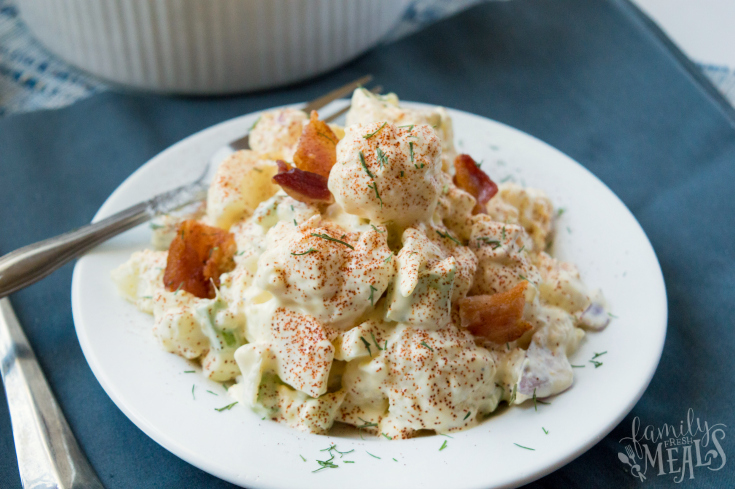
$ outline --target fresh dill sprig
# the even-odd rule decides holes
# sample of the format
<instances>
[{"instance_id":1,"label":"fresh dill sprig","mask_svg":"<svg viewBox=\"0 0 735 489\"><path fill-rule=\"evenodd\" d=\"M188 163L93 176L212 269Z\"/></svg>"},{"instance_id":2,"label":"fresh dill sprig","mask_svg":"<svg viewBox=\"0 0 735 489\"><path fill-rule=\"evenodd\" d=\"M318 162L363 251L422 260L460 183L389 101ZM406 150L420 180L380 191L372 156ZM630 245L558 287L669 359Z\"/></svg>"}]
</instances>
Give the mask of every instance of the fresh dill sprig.
<instances>
[{"instance_id":1,"label":"fresh dill sprig","mask_svg":"<svg viewBox=\"0 0 735 489\"><path fill-rule=\"evenodd\" d=\"M398 126L396 127L401 128L408 127L408 132L411 132L413 129L415 125L413 124L409 124L411 125L406 125Z\"/></svg>"},{"instance_id":2,"label":"fresh dill sprig","mask_svg":"<svg viewBox=\"0 0 735 489\"><path fill-rule=\"evenodd\" d=\"M332 462L334 459L334 455L331 455L330 459L323 461L317 460L317 462L321 467L311 472L314 473L320 471L327 468L338 468L338 465L337 465Z\"/></svg>"},{"instance_id":3,"label":"fresh dill sprig","mask_svg":"<svg viewBox=\"0 0 735 489\"><path fill-rule=\"evenodd\" d=\"M344 245L353 250L354 250L354 247L346 242L339 239L334 238L326 234L318 233L311 233L311 237L312 236L339 243Z\"/></svg>"},{"instance_id":4,"label":"fresh dill sprig","mask_svg":"<svg viewBox=\"0 0 735 489\"><path fill-rule=\"evenodd\" d=\"M423 341L419 344L422 346L423 346L433 352L434 352L434 349L430 346L424 341Z\"/></svg>"},{"instance_id":5,"label":"fresh dill sprig","mask_svg":"<svg viewBox=\"0 0 735 489\"><path fill-rule=\"evenodd\" d=\"M548 435L549 431L547 430L543 427L542 426L542 431L543 429L544 433Z\"/></svg>"},{"instance_id":6,"label":"fresh dill sprig","mask_svg":"<svg viewBox=\"0 0 735 489\"><path fill-rule=\"evenodd\" d=\"M369 354L372 358L371 347L371 346L368 341L363 338L365 337L360 336L360 338L363 343L367 349L369 353Z\"/></svg>"},{"instance_id":7,"label":"fresh dill sprig","mask_svg":"<svg viewBox=\"0 0 735 489\"><path fill-rule=\"evenodd\" d=\"M363 152L361 151L360 150L359 155L360 161L363 168L367 174L371 179L372 179L376 178L374 176L367 167Z\"/></svg>"},{"instance_id":8,"label":"fresh dill sprig","mask_svg":"<svg viewBox=\"0 0 735 489\"><path fill-rule=\"evenodd\" d=\"M590 360L590 364L591 363L597 368L603 365L603 364L604 363L593 360Z\"/></svg>"},{"instance_id":9,"label":"fresh dill sprig","mask_svg":"<svg viewBox=\"0 0 735 489\"><path fill-rule=\"evenodd\" d=\"M602 351L604 352L598 353L595 352L593 357L592 358L593 360L607 353L607 351Z\"/></svg>"},{"instance_id":10,"label":"fresh dill sprig","mask_svg":"<svg viewBox=\"0 0 735 489\"><path fill-rule=\"evenodd\" d=\"M483 242L487 244L493 245L493 250L497 249L498 247L502 246L502 245L501 241L492 239L487 237L480 237L476 238L478 242Z\"/></svg>"},{"instance_id":11,"label":"fresh dill sprig","mask_svg":"<svg viewBox=\"0 0 735 489\"><path fill-rule=\"evenodd\" d=\"M506 237L506 225L504 225L502 229L501 237L502 241L505 241Z\"/></svg>"},{"instance_id":12,"label":"fresh dill sprig","mask_svg":"<svg viewBox=\"0 0 735 489\"><path fill-rule=\"evenodd\" d=\"M443 233L438 230L436 230L436 232L440 237L449 239L461 246L462 244L459 240L452 236L449 232Z\"/></svg>"},{"instance_id":13,"label":"fresh dill sprig","mask_svg":"<svg viewBox=\"0 0 735 489\"><path fill-rule=\"evenodd\" d=\"M532 451L536 451L534 450L536 449L527 447L517 444L518 443L512 443L515 445L521 448Z\"/></svg>"},{"instance_id":14,"label":"fresh dill sprig","mask_svg":"<svg viewBox=\"0 0 735 489\"><path fill-rule=\"evenodd\" d=\"M378 191L377 187L377 183L373 182L373 184L372 185L368 185L368 188L370 188L374 190L377 197L380 203L380 207L382 208L383 206L383 202L381 197Z\"/></svg>"},{"instance_id":15,"label":"fresh dill sprig","mask_svg":"<svg viewBox=\"0 0 735 489\"><path fill-rule=\"evenodd\" d=\"M255 128L262 118L262 115L260 115L255 121L252 126L251 126L249 130L251 131Z\"/></svg>"},{"instance_id":16,"label":"fresh dill sprig","mask_svg":"<svg viewBox=\"0 0 735 489\"><path fill-rule=\"evenodd\" d=\"M574 368L585 368L585 365L577 365L571 364L571 367Z\"/></svg>"},{"instance_id":17,"label":"fresh dill sprig","mask_svg":"<svg viewBox=\"0 0 735 489\"><path fill-rule=\"evenodd\" d=\"M363 136L364 139L368 139L376 135L387 123L387 121L386 121L377 129L373 132Z\"/></svg>"},{"instance_id":18,"label":"fresh dill sprig","mask_svg":"<svg viewBox=\"0 0 735 489\"><path fill-rule=\"evenodd\" d=\"M187 371L182 372L187 374L190 373L195 373L195 370L189 370Z\"/></svg>"},{"instance_id":19,"label":"fresh dill sprig","mask_svg":"<svg viewBox=\"0 0 735 489\"><path fill-rule=\"evenodd\" d=\"M462 421L467 420L467 418L471 415L471 411L467 413L463 419L464 420Z\"/></svg>"},{"instance_id":20,"label":"fresh dill sprig","mask_svg":"<svg viewBox=\"0 0 735 489\"><path fill-rule=\"evenodd\" d=\"M318 131L317 130L317 134L322 137L326 139L331 142L331 143L336 145L336 142L328 135L322 132Z\"/></svg>"},{"instance_id":21,"label":"fresh dill sprig","mask_svg":"<svg viewBox=\"0 0 735 489\"><path fill-rule=\"evenodd\" d=\"M184 282L182 281L179 285L175 292L174 291L174 295L177 295L179 291L180 291L182 287Z\"/></svg>"},{"instance_id":22,"label":"fresh dill sprig","mask_svg":"<svg viewBox=\"0 0 735 489\"><path fill-rule=\"evenodd\" d=\"M413 142L409 142L410 158L412 163L414 163L414 150L413 146L414 144Z\"/></svg>"},{"instance_id":23,"label":"fresh dill sprig","mask_svg":"<svg viewBox=\"0 0 735 489\"><path fill-rule=\"evenodd\" d=\"M357 418L364 423L364 424L360 426L356 426L361 429L362 429L370 427L376 427L379 425L378 424L373 422L369 422L359 417Z\"/></svg>"},{"instance_id":24,"label":"fresh dill sprig","mask_svg":"<svg viewBox=\"0 0 735 489\"><path fill-rule=\"evenodd\" d=\"M374 306L374 292L378 290L379 289L377 289L371 285L370 286L370 294L369 299L371 303L371 306Z\"/></svg>"},{"instance_id":25,"label":"fresh dill sprig","mask_svg":"<svg viewBox=\"0 0 735 489\"><path fill-rule=\"evenodd\" d=\"M195 385L193 383L192 387L191 392L193 400L195 400L195 392L194 394L195 389Z\"/></svg>"},{"instance_id":26,"label":"fresh dill sprig","mask_svg":"<svg viewBox=\"0 0 735 489\"><path fill-rule=\"evenodd\" d=\"M305 463L307 461L303 456L299 454L299 455Z\"/></svg>"},{"instance_id":27,"label":"fresh dill sprig","mask_svg":"<svg viewBox=\"0 0 735 489\"><path fill-rule=\"evenodd\" d=\"M388 263L391 259L393 257L393 253L390 253L388 257L384 260L384 263Z\"/></svg>"},{"instance_id":28,"label":"fresh dill sprig","mask_svg":"<svg viewBox=\"0 0 735 489\"><path fill-rule=\"evenodd\" d=\"M377 159L381 167L386 167L388 163L387 155L378 147L377 146L376 153Z\"/></svg>"},{"instance_id":29,"label":"fresh dill sprig","mask_svg":"<svg viewBox=\"0 0 735 489\"><path fill-rule=\"evenodd\" d=\"M296 256L301 256L318 251L315 249L310 247L309 249L304 252L300 253L293 253L292 251L291 255Z\"/></svg>"},{"instance_id":30,"label":"fresh dill sprig","mask_svg":"<svg viewBox=\"0 0 735 489\"><path fill-rule=\"evenodd\" d=\"M444 450L448 445L447 440L444 440L439 450L440 451Z\"/></svg>"},{"instance_id":31,"label":"fresh dill sprig","mask_svg":"<svg viewBox=\"0 0 735 489\"><path fill-rule=\"evenodd\" d=\"M379 457L371 453L366 451L366 453L367 453L371 456L377 459L381 459L381 457Z\"/></svg>"},{"instance_id":32,"label":"fresh dill sprig","mask_svg":"<svg viewBox=\"0 0 735 489\"><path fill-rule=\"evenodd\" d=\"M239 403L237 401L227 405L220 408L215 408L215 411L222 412L228 410L229 410L235 405Z\"/></svg>"},{"instance_id":33,"label":"fresh dill sprig","mask_svg":"<svg viewBox=\"0 0 735 489\"><path fill-rule=\"evenodd\" d=\"M381 433L382 436L389 440L392 440L392 437L389 436L385 433Z\"/></svg>"},{"instance_id":34,"label":"fresh dill sprig","mask_svg":"<svg viewBox=\"0 0 735 489\"><path fill-rule=\"evenodd\" d=\"M385 350L383 349L385 348L381 348L375 337L373 332L369 333L371 334L372 339L376 346L379 351ZM386 346L387 344L387 339L386 341Z\"/></svg>"},{"instance_id":35,"label":"fresh dill sprig","mask_svg":"<svg viewBox=\"0 0 735 489\"><path fill-rule=\"evenodd\" d=\"M376 232L381 233L381 234L385 232L386 231L382 231L378 229L375 225L371 224L370 225Z\"/></svg>"}]
</instances>

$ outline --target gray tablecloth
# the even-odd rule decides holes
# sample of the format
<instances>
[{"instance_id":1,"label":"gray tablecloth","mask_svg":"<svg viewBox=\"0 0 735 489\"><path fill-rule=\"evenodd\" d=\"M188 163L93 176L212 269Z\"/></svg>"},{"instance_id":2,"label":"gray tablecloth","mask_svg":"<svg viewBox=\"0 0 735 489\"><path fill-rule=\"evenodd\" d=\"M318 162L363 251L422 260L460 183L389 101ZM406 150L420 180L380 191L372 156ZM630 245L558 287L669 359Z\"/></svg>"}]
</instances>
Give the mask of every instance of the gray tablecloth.
<instances>
[{"instance_id":1,"label":"gray tablecloth","mask_svg":"<svg viewBox=\"0 0 735 489\"><path fill-rule=\"evenodd\" d=\"M732 196L735 179L735 126L733 114L624 0L520 0L479 6L384 49L367 54L346 67L315 80L287 89L239 97L207 99L168 98L114 93L100 94L65 109L8 117L0 121L0 249L4 252L87 223L110 192L130 173L162 149L197 130L233 116L289 102L305 100L369 71L380 83L407 99L440 104L481 114L519 128L561 149L591 170L617 193L640 221L658 254L666 280L670 310L669 329L661 364L647 392L627 418L610 435L572 463L533 484L537 487L668 487L675 483L667 461L660 476L657 467L648 467L645 481L635 480L618 457L636 415L644 426L678 425L690 409L703 422L726 425L723 434L735 423L733 370L735 294L735 202ZM164 450L128 421L101 389L82 355L73 328L69 298L71 265L11 298L72 429L97 472L108 487L228 487L226 483L196 469ZM5 396L0 392L0 487L20 487ZM688 468L680 487L735 487L732 460L719 469L723 456L717 451L709 466L694 466L690 480ZM719 440L724 456L733 455L731 436ZM682 465L682 450L672 468ZM708 450L719 436L712 432Z\"/></svg>"}]
</instances>

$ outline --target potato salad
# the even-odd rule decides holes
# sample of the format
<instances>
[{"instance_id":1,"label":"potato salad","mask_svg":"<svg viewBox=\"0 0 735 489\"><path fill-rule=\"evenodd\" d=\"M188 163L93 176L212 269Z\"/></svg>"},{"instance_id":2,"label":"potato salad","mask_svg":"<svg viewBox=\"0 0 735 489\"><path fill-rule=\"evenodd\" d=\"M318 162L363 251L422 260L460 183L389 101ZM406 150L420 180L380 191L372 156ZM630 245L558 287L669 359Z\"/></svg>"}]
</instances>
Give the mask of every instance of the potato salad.
<instances>
[{"instance_id":1,"label":"potato salad","mask_svg":"<svg viewBox=\"0 0 735 489\"><path fill-rule=\"evenodd\" d=\"M251 149L233 153L219 167L209 189L207 200L198 212L185 217L163 216L152 223L154 248L137 252L111 274L122 296L153 317L153 334L164 350L201 364L204 376L227 385L229 395L261 416L305 432L324 433L338 422L390 439L410 438L423 430L441 434L473 427L503 402L512 405L560 393L571 386L575 375L568 359L588 331L604 328L609 320L602 294L585 287L575 266L549 255L557 212L545 192L511 183L495 184L470 155L456 153L451 118L444 108L422 109L401 106L396 95L378 96L360 88L354 92L345 127L324 123L316 112L309 114L290 108L264 112L250 133Z\"/></svg>"}]
</instances>

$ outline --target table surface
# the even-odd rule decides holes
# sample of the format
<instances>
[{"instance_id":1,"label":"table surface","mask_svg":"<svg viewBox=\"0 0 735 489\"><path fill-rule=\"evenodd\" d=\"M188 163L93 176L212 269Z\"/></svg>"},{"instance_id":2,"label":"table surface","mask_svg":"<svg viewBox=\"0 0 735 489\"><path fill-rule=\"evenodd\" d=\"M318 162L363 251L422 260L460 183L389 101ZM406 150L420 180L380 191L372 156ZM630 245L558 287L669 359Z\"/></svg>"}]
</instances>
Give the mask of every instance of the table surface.
<instances>
[{"instance_id":1,"label":"table surface","mask_svg":"<svg viewBox=\"0 0 735 489\"><path fill-rule=\"evenodd\" d=\"M104 83L78 70L52 55L36 42L20 20L15 5L18 0L0 0L0 116L69 105L108 88ZM735 19L735 3L721 0L632 0L642 9L668 34L730 102L735 106L735 51L731 48L735 43L735 30L731 27ZM400 38L417 31L438 20L486 0L414 0L404 18L394 30L387 42Z\"/></svg>"},{"instance_id":2,"label":"table surface","mask_svg":"<svg viewBox=\"0 0 735 489\"><path fill-rule=\"evenodd\" d=\"M103 92L60 110L32 112L0 119L0 223L0 250L7 251L87 223L105 199L135 169L174 142L214 123L264 108L307 99L369 71L381 84L410 100L450 106L489 117L518 128L559 148L593 172L621 198L640 222L658 255L666 282L670 312L667 338L660 366L645 395L619 426L579 458L530 487L672 487L687 452L659 441L639 441L654 451L661 445L663 468L647 467L645 482L634 480L619 458L636 423L653 430L686 425L687 413L708 426L708 438L696 431L686 445L717 449L686 473L681 487L735 487L735 465L722 457L733 455L733 437L723 437L734 423L735 381L730 360L735 349L735 234L732 183L735 179L735 116L732 110L682 55L624 0L519 0L484 4L364 56L332 73L290 88L236 97L203 98L172 98ZM74 333L69 297L71 270L70 264L44 280L10 297L52 388L83 450L107 487L232 487L171 455L136 428L107 397L87 366ZM20 488L5 394L0 393L0 488Z\"/></svg>"}]
</instances>

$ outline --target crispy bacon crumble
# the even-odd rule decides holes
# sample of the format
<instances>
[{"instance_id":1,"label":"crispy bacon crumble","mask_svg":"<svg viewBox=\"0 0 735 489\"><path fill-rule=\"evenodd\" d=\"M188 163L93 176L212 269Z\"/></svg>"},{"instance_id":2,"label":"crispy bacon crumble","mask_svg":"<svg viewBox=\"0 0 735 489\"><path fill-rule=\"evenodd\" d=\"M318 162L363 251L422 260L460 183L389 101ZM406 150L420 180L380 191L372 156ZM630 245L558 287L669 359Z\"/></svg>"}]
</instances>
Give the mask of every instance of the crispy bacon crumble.
<instances>
[{"instance_id":1,"label":"crispy bacon crumble","mask_svg":"<svg viewBox=\"0 0 735 489\"><path fill-rule=\"evenodd\" d=\"M455 159L454 163L456 172L454 178L455 185L469 193L475 198L477 203L473 210L473 214L486 213L486 204L498 191L498 186L490 178L487 174L480 169L472 157L466 154L460 154Z\"/></svg>"},{"instance_id":2,"label":"crispy bacon crumble","mask_svg":"<svg viewBox=\"0 0 735 489\"><path fill-rule=\"evenodd\" d=\"M302 170L298 168L292 168L282 160L277 161L279 173L273 177L273 181L281 186L286 193L291 197L301 202L313 204L329 204L335 201L328 187L328 178L316 173Z\"/></svg>"},{"instance_id":3,"label":"crispy bacon crumble","mask_svg":"<svg viewBox=\"0 0 735 489\"><path fill-rule=\"evenodd\" d=\"M171 291L184 290L200 298L215 298L215 286L219 286L219 279L221 274L232 270L235 266L233 258L236 251L236 243L233 235L219 228L208 226L194 220L188 220L180 223L176 236L170 246L164 276L164 284L167 290Z\"/></svg>"},{"instance_id":4,"label":"crispy bacon crumble","mask_svg":"<svg viewBox=\"0 0 735 489\"><path fill-rule=\"evenodd\" d=\"M482 295L467 297L459 301L461 325L469 330L473 335L481 337L498 344L501 344L519 339L524 333L532 328L531 324L522 319L525 305L525 292L528 285L528 281L522 281L510 290L490 295Z\"/></svg>"},{"instance_id":5,"label":"crispy bacon crumble","mask_svg":"<svg viewBox=\"0 0 735 489\"><path fill-rule=\"evenodd\" d=\"M310 122L305 126L299 139L296 151L293 157L294 163L297 168L304 171L314 173L322 176L328 179L331 169L337 160L336 147L338 139L327 123L318 119L318 115L316 111L312 111L310 117Z\"/></svg>"}]
</instances>

